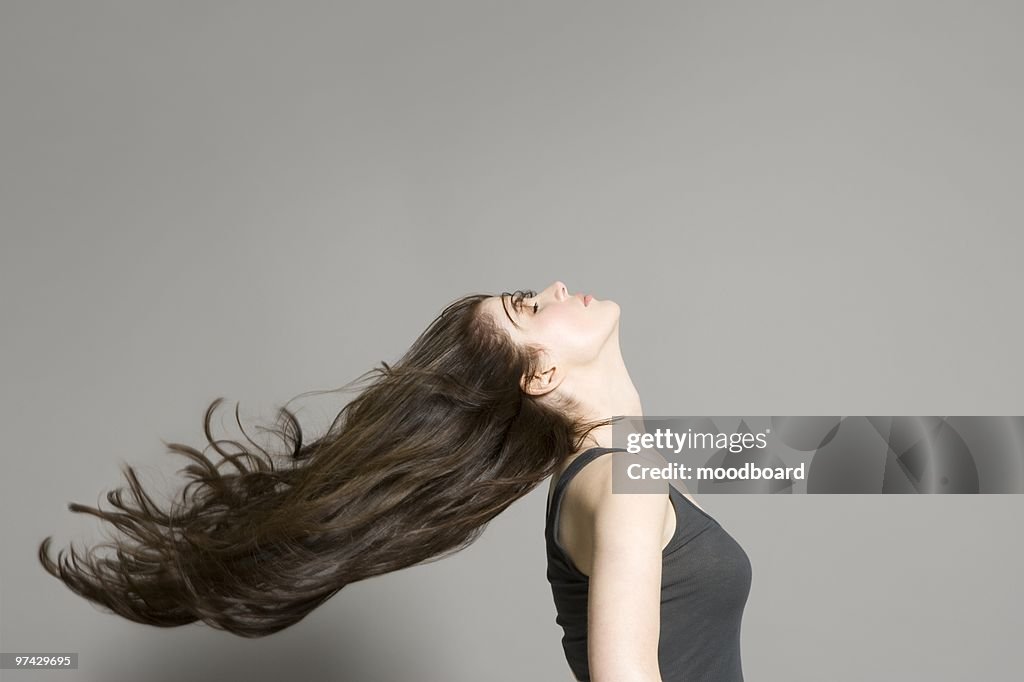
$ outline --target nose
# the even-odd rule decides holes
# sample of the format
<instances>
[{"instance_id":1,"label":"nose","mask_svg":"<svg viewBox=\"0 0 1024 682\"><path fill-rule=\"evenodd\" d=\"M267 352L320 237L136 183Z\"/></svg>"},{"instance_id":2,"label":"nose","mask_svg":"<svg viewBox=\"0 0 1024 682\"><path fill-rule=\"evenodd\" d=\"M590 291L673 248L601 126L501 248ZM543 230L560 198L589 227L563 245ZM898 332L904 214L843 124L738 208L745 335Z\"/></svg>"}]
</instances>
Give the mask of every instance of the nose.
<instances>
[{"instance_id":1,"label":"nose","mask_svg":"<svg viewBox=\"0 0 1024 682\"><path fill-rule=\"evenodd\" d=\"M556 300L561 301L569 297L569 294L566 285L560 281L555 281L549 286L550 291L551 289Z\"/></svg>"}]
</instances>

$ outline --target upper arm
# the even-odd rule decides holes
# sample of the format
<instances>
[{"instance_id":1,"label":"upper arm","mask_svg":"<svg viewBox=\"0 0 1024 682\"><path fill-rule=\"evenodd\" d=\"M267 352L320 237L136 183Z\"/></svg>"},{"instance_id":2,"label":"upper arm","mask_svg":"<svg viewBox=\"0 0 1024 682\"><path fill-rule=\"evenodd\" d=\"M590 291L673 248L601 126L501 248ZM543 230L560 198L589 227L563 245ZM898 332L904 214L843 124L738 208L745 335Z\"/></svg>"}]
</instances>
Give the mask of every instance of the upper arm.
<instances>
[{"instance_id":1,"label":"upper arm","mask_svg":"<svg viewBox=\"0 0 1024 682\"><path fill-rule=\"evenodd\" d=\"M660 628L661 580L664 519L668 503L667 494L645 493L641 494L611 493L611 461L598 462L591 481L588 507L593 533L593 555L589 591L588 634L590 672L593 682L636 680L659 680L658 651Z\"/></svg>"}]
</instances>

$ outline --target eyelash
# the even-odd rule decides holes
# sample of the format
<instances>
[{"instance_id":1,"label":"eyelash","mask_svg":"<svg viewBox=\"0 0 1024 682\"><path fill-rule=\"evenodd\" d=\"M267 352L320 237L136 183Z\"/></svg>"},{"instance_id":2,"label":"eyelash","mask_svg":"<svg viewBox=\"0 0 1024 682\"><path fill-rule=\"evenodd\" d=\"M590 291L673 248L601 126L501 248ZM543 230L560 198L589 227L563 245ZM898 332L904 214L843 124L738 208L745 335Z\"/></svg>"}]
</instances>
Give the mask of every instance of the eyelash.
<instances>
[{"instance_id":1,"label":"eyelash","mask_svg":"<svg viewBox=\"0 0 1024 682\"><path fill-rule=\"evenodd\" d=\"M522 310L522 298L536 297L537 292L530 290L526 290L528 291L519 292L523 295L517 300L516 305ZM533 313L536 314L539 308L539 303L534 302L533 307Z\"/></svg>"}]
</instances>

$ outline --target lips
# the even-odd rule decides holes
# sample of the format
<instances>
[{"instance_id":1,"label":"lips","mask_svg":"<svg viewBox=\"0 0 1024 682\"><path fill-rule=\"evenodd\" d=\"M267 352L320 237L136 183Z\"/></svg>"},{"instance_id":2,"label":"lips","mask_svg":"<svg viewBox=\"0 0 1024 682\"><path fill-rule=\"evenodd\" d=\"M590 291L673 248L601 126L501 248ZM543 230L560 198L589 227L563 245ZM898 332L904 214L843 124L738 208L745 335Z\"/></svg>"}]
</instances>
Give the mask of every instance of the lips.
<instances>
[{"instance_id":1,"label":"lips","mask_svg":"<svg viewBox=\"0 0 1024 682\"><path fill-rule=\"evenodd\" d=\"M583 302L585 306L589 306L589 304L593 299L594 298L590 295L588 294L584 296Z\"/></svg>"}]
</instances>

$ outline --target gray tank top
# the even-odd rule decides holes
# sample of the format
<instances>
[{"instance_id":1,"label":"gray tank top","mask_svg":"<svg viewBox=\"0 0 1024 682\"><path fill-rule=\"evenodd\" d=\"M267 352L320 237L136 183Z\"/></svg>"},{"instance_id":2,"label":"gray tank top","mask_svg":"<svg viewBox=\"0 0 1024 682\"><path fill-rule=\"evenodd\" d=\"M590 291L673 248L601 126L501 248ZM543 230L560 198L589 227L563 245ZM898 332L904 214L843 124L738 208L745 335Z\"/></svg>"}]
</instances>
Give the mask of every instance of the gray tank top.
<instances>
[{"instance_id":1,"label":"gray tank top","mask_svg":"<svg viewBox=\"0 0 1024 682\"><path fill-rule=\"evenodd\" d=\"M658 650L659 665L663 682L742 682L740 635L742 615L751 586L751 565L745 552L717 521L694 504L676 488L670 485L670 497L676 512L676 531L663 552L659 645ZM546 520L547 574L556 607L556 621L563 629L562 647L572 672L582 682L590 681L587 651L587 614L589 578L577 569L555 538L559 522L560 503L566 486L581 469L599 456L623 448L590 448L572 461L558 480L552 494Z\"/></svg>"}]
</instances>

